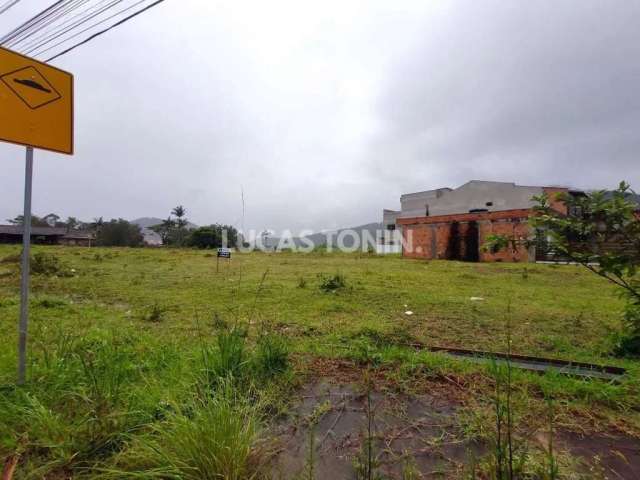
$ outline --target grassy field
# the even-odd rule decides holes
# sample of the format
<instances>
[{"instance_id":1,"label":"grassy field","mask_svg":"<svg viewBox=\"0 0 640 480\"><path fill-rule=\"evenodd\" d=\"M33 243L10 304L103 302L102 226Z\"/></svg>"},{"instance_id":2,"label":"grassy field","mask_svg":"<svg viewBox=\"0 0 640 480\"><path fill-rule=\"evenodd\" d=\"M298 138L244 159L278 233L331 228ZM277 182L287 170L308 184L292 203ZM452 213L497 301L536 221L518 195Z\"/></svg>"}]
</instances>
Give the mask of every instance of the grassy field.
<instances>
[{"instance_id":1,"label":"grassy field","mask_svg":"<svg viewBox=\"0 0 640 480\"><path fill-rule=\"evenodd\" d=\"M303 385L329 369L326 362L343 362L356 372L374 369L376 375L383 375L388 389L414 394L443 385L455 386L449 397L460 406L455 422L468 435L490 443L491 408L495 382L489 367L405 347L416 339L427 344L505 351L510 332L513 352L615 365L629 369L622 383L609 383L514 371L512 378L522 423L531 423L545 411L545 397L554 399L558 429L623 433L631 438L640 435L639 396L640 362L611 357L623 305L613 286L576 266L493 264L406 260L396 256L329 253L236 254L230 262L221 261L217 273L214 255L196 250L35 247L44 273L32 276L29 370L28 386L15 387L19 276L16 246L0 246L0 333L4 340L0 356L0 456L18 460L15 478L126 478L239 478L269 476L269 460L276 455L269 447L274 424L287 418ZM580 478L570 459L564 458L562 478ZM209 440L208 451L225 446L214 462L203 450L202 438ZM490 475L490 460L481 460L479 479ZM50 266L52 255L59 263Z\"/></svg>"}]
</instances>

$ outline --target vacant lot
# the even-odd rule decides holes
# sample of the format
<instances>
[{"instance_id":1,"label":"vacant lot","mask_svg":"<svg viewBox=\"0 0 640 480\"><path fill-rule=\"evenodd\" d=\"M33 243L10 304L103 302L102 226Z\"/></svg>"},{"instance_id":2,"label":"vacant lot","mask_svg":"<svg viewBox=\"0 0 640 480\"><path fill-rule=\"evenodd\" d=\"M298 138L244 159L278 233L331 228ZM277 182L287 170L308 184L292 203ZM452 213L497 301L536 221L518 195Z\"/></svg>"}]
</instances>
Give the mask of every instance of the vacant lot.
<instances>
[{"instance_id":1,"label":"vacant lot","mask_svg":"<svg viewBox=\"0 0 640 480\"><path fill-rule=\"evenodd\" d=\"M514 434L527 474L545 478L549 433L552 429L560 478L634 478L640 471L636 438L640 433L640 362L610 357L623 305L611 285L576 266L426 262L363 254L314 253L240 254L216 266L216 257L206 251L35 247L37 273L32 278L29 385L15 388L16 328L19 305L18 247L0 246L0 332L5 342L0 354L0 458L16 461L15 478L123 477L150 478L210 478L283 477L322 478L429 477L490 477L495 450L496 372L490 367L410 348L412 342L505 352L509 333L513 352L627 367L628 375L618 384L515 371L511 373ZM228 446L215 462L207 456L222 444ZM222 424L230 416L242 421ZM368 444L372 453L367 472Z\"/></svg>"}]
</instances>

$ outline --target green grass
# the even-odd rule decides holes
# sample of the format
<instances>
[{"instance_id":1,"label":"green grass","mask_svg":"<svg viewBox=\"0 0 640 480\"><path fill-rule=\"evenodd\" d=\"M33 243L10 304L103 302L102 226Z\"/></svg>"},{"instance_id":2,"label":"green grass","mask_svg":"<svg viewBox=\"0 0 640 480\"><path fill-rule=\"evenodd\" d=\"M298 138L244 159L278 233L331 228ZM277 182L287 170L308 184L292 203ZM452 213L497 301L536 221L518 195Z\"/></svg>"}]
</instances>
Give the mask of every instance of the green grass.
<instances>
[{"instance_id":1,"label":"green grass","mask_svg":"<svg viewBox=\"0 0 640 480\"><path fill-rule=\"evenodd\" d=\"M293 335L313 331L318 337L333 338L352 334L364 328L386 331L400 324L408 328L413 336L429 343L490 349L497 347L508 302L513 304L514 351L523 353L596 360L606 358L611 348L611 334L619 329L623 303L608 284L576 266L526 265L527 275L522 264L472 264L456 262L424 262L393 257L338 254L239 254L216 275L214 262L199 251L54 248L36 247L36 251L55 252L62 262L76 271L73 277L33 276L33 299L47 296L69 302L63 317L71 323L99 324L102 317L115 324L135 324L137 328L162 336L194 337L198 316L205 327L215 311L222 316L256 321L255 315L289 327ZM0 278L0 315L8 320L17 315L19 278L15 274ZM35 306L32 314L33 324L51 317L53 312ZM322 290L328 278L339 278L351 287ZM0 258L18 252L14 247L0 246ZM262 275L269 270L257 303L255 297ZM145 324L138 319L151 317L151 324ZM297 288L302 277L308 287ZM470 297L483 297L483 301L471 302ZM410 318L403 313L408 309L415 313ZM8 271L9 265L1 264L0 269Z\"/></svg>"},{"instance_id":2,"label":"green grass","mask_svg":"<svg viewBox=\"0 0 640 480\"><path fill-rule=\"evenodd\" d=\"M0 456L22 454L18 478L41 478L47 474L86 476L137 476L141 478L205 478L201 472L217 461L215 470L235 479L259 474L260 432L273 412L287 410L277 403L286 401L292 379L287 362L293 354L300 370L316 356L342 358L383 367L401 389L416 378L454 375L470 379L471 390L482 391L483 383L472 380L487 373L486 367L402 346L415 339L429 344L506 351L505 320L509 304L513 352L625 366L630 372L621 385L513 370L513 383L523 396L540 397L543 391L561 400L564 410L594 415L603 424L622 424L631 431L640 432L639 399L640 362L610 356L624 305L613 287L577 266L488 264L409 260L394 256L328 253L237 254L216 273L216 259L196 250L34 247L34 255L45 253L56 256L54 263L41 255L45 273L32 276L28 385L15 387L19 276L16 246L0 245L0 330L5 348L0 349ZM220 424L219 415L231 409L247 422ZM206 440L206 453L198 447L215 424L221 436ZM240 398L230 400L227 382L233 382ZM221 452L231 449L239 453L227 458Z\"/></svg>"},{"instance_id":3,"label":"green grass","mask_svg":"<svg viewBox=\"0 0 640 480\"><path fill-rule=\"evenodd\" d=\"M146 434L132 437L130 446L114 459L116 468L105 469L103 475L107 478L170 478L190 480L224 479L237 480L251 478L259 472L260 463L253 456L252 448L258 436L259 422L258 410L238 395L230 382L224 380L216 395L197 400L168 415L162 422L154 423Z\"/></svg>"}]
</instances>

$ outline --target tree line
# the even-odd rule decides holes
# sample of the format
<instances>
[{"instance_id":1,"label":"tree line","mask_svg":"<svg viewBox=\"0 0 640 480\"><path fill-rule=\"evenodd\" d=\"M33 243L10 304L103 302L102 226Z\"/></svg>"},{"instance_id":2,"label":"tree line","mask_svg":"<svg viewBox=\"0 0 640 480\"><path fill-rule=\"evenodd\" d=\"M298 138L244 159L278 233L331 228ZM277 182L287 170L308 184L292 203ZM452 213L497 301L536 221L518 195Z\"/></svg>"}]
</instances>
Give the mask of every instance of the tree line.
<instances>
[{"instance_id":1,"label":"tree line","mask_svg":"<svg viewBox=\"0 0 640 480\"><path fill-rule=\"evenodd\" d=\"M163 245L181 247L185 246L205 249L206 248L217 248L237 245L238 237L238 232L236 228L230 225L218 224L218 223L196 228L189 228L189 222L186 216L186 210L181 204L171 210L171 213L168 218L159 224L150 227L150 229L158 234L161 238Z\"/></svg>"},{"instance_id":2,"label":"tree line","mask_svg":"<svg viewBox=\"0 0 640 480\"><path fill-rule=\"evenodd\" d=\"M148 228L160 236L163 245L172 247L217 248L236 245L239 235L235 227L218 223L200 227L192 227L186 216L187 211L184 206L180 205L172 209L168 218L160 223ZM91 233L95 236L95 246L116 246L137 247L144 246L144 235L140 226L121 218L106 221L101 217L94 218L91 222L80 221L75 217L68 217L66 221L53 212L42 217L32 214L31 223L32 227L47 227L66 228L68 232L73 231ZM14 225L24 225L24 219L21 214L7 221Z\"/></svg>"}]
</instances>

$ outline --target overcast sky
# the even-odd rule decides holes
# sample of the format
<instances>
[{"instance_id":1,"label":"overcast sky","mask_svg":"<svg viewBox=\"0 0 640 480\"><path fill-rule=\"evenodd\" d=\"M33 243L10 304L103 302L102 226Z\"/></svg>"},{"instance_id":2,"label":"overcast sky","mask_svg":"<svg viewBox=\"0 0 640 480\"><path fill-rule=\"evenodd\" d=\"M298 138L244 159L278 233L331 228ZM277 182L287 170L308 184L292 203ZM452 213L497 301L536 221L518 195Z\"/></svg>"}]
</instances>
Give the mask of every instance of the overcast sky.
<instances>
[{"instance_id":1,"label":"overcast sky","mask_svg":"<svg viewBox=\"0 0 640 480\"><path fill-rule=\"evenodd\" d=\"M613 187L623 178L640 188L640 2L630 1L384 1L262 2L195 0L169 0L134 20L52 63L76 75L76 152L73 157L36 151L33 212L42 215L51 212L90 220L95 216L134 218L144 216L166 217L173 206L183 204L194 223L242 223L241 188L246 202L245 229L329 229L380 221L382 208L398 208L401 193L462 184L473 178L538 185L565 185L584 188ZM0 143L0 220L22 213L24 148ZM24 0L0 18L2 34L50 4L52 0Z\"/></svg>"}]
</instances>

